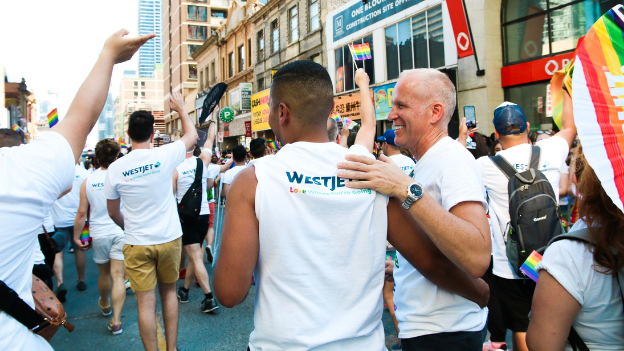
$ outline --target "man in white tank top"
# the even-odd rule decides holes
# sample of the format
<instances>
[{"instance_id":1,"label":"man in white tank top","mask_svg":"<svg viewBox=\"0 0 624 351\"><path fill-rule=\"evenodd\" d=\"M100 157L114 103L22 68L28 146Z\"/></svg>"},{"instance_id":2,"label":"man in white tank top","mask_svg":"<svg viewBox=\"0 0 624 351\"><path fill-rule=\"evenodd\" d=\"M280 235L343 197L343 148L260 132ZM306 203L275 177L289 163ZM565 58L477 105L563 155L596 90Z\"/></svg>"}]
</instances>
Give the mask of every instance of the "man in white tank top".
<instances>
[{"instance_id":1,"label":"man in white tank top","mask_svg":"<svg viewBox=\"0 0 624 351\"><path fill-rule=\"evenodd\" d=\"M353 148L347 149L329 140L327 133L327 118L333 107L333 89L330 77L323 67L310 61L296 61L281 68L274 76L269 103L269 123L283 147L276 155L263 157L237 175L229 191L224 221L221 247L214 275L215 294L223 306L232 307L244 301L254 277L257 285L253 331L249 343L249 350L385 350L384 330L381 322L386 233L391 230L395 247L404 251L414 264L449 281L449 290L459 281L466 294L483 299L482 286L475 280L437 258L426 238L417 232L407 212L399 212L397 203L389 204L386 196L366 189L351 191L346 187L347 180L336 176L338 163L348 154L357 154L373 159L372 154L375 125L372 103L362 105L362 126ZM358 70L356 80L362 89L362 101L370 101L368 78L363 70ZM434 271L443 266L446 273Z\"/></svg>"}]
</instances>

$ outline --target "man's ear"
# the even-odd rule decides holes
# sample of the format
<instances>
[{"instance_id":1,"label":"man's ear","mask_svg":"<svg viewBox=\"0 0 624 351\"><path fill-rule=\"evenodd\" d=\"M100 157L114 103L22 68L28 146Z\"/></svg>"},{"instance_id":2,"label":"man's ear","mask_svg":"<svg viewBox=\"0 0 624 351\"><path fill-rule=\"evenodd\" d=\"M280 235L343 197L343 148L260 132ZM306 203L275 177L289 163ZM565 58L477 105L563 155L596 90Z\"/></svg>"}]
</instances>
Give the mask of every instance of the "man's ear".
<instances>
[{"instance_id":1,"label":"man's ear","mask_svg":"<svg viewBox=\"0 0 624 351\"><path fill-rule=\"evenodd\" d=\"M280 103L278 108L279 120L280 125L283 125L288 123L291 117L291 112L289 108L284 102Z\"/></svg>"},{"instance_id":2,"label":"man's ear","mask_svg":"<svg viewBox=\"0 0 624 351\"><path fill-rule=\"evenodd\" d=\"M341 134L338 134L336 139L336 143L340 145L341 141Z\"/></svg>"},{"instance_id":3,"label":"man's ear","mask_svg":"<svg viewBox=\"0 0 624 351\"><path fill-rule=\"evenodd\" d=\"M444 114L444 107L441 103L437 102L430 107L432 112L432 115L430 121L431 124L435 124L443 118Z\"/></svg>"}]
</instances>

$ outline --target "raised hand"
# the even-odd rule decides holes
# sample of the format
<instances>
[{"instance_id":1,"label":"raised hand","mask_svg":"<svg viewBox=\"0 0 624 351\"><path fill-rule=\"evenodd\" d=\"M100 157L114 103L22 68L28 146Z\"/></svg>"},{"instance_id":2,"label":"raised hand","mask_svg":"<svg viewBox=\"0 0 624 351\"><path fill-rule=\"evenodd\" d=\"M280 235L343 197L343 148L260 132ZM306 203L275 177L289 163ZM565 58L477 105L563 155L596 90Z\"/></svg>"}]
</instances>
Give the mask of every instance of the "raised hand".
<instances>
[{"instance_id":1,"label":"raised hand","mask_svg":"<svg viewBox=\"0 0 624 351\"><path fill-rule=\"evenodd\" d=\"M358 68L355 74L355 81L358 87L360 87L360 88L364 86L368 87L370 80L369 76L363 68Z\"/></svg>"},{"instance_id":2,"label":"raised hand","mask_svg":"<svg viewBox=\"0 0 624 351\"><path fill-rule=\"evenodd\" d=\"M185 102L180 92L173 92L172 91L171 96L169 103L170 108L175 111L179 113L182 111L185 111Z\"/></svg>"},{"instance_id":3,"label":"raised hand","mask_svg":"<svg viewBox=\"0 0 624 351\"><path fill-rule=\"evenodd\" d=\"M106 40L102 53L110 56L116 64L129 61L139 48L149 40L157 36L154 34L149 34L138 37L130 38L125 37L129 32L122 28Z\"/></svg>"}]
</instances>

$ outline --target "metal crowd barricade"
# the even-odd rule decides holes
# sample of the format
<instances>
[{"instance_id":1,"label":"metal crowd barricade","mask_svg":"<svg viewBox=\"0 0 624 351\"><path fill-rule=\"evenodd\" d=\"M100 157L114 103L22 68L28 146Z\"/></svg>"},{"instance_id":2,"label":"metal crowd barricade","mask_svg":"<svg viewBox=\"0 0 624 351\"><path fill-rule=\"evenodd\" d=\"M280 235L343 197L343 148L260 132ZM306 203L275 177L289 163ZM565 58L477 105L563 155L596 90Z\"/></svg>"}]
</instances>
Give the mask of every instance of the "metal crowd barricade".
<instances>
[{"instance_id":1,"label":"metal crowd barricade","mask_svg":"<svg viewBox=\"0 0 624 351\"><path fill-rule=\"evenodd\" d=\"M221 205L223 182L219 181L219 187L218 196L215 208L216 212L214 218L214 232L213 253L214 258L212 264L213 268L217 261L219 253L221 238L222 229L224 213L224 209L225 205Z\"/></svg>"}]
</instances>

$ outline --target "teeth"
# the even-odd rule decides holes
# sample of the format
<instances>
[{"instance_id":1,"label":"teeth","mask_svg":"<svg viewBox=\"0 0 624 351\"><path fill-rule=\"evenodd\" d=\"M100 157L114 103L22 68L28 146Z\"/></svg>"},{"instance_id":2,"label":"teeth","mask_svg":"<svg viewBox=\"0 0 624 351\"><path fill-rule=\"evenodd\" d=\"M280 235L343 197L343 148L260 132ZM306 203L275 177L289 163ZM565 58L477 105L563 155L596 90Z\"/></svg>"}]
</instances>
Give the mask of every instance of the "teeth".
<instances>
[{"instance_id":1,"label":"teeth","mask_svg":"<svg viewBox=\"0 0 624 351\"><path fill-rule=\"evenodd\" d=\"M396 130L399 130L404 128L404 126L394 126L395 131Z\"/></svg>"}]
</instances>

